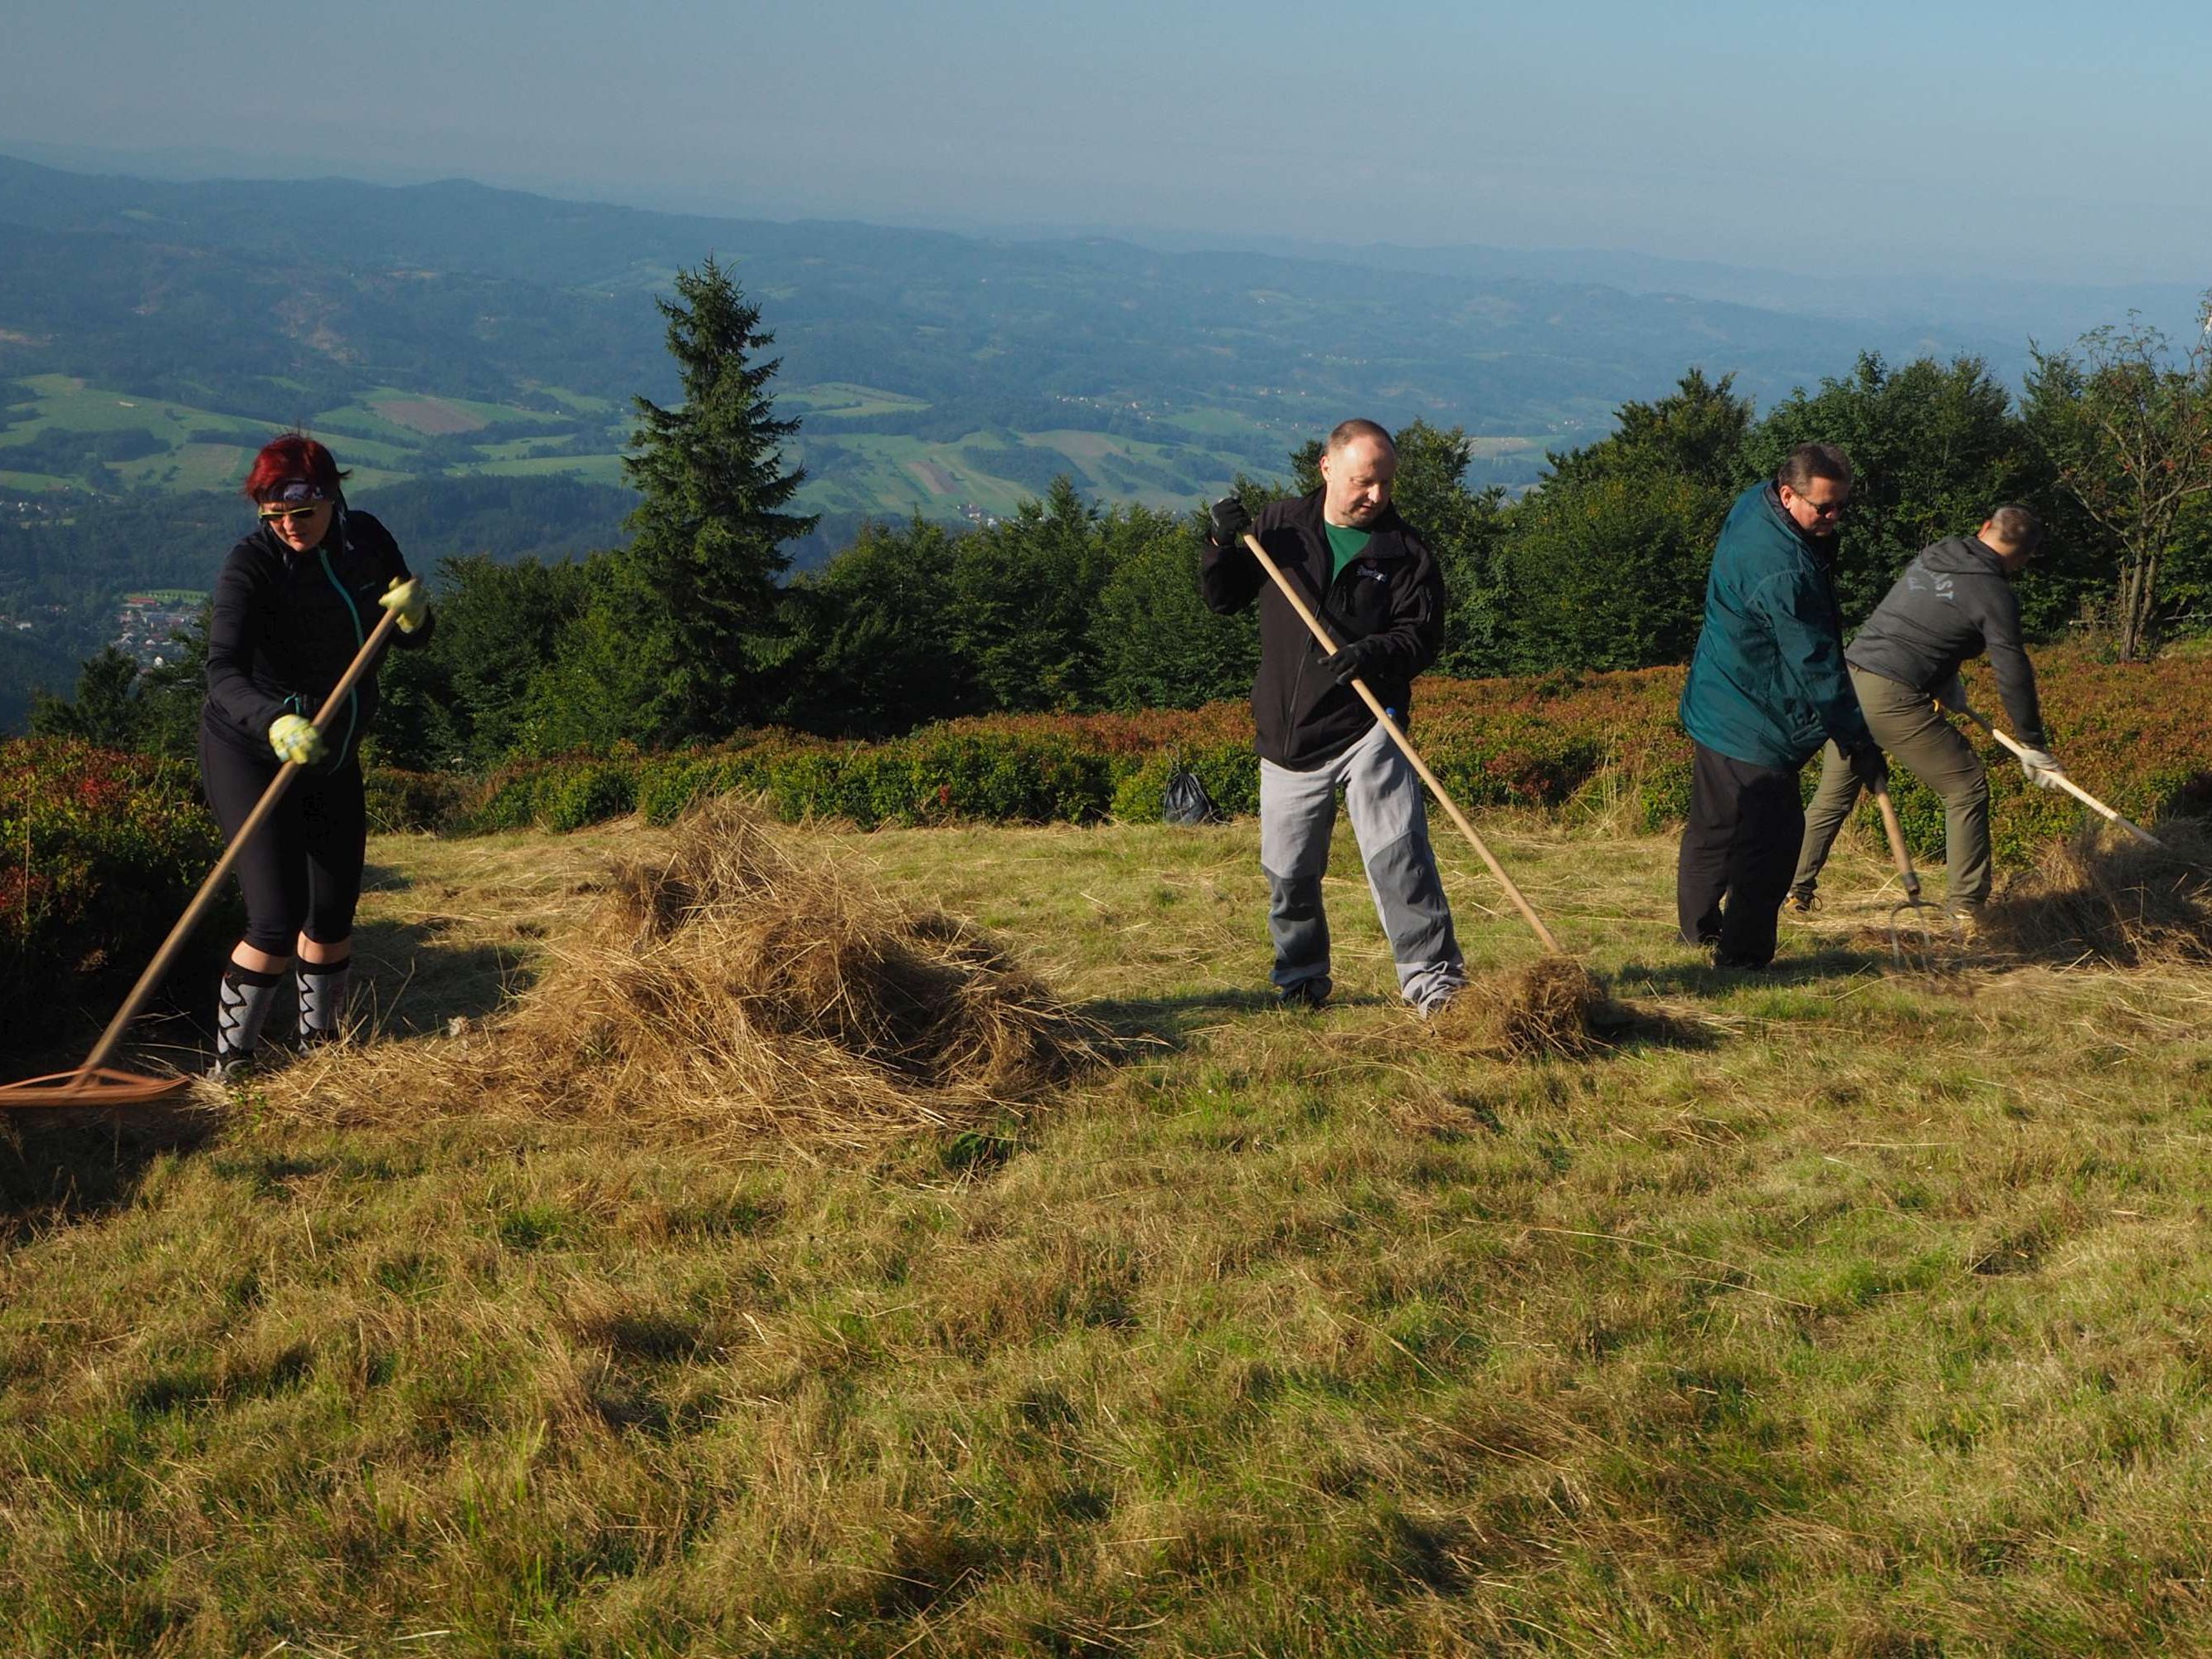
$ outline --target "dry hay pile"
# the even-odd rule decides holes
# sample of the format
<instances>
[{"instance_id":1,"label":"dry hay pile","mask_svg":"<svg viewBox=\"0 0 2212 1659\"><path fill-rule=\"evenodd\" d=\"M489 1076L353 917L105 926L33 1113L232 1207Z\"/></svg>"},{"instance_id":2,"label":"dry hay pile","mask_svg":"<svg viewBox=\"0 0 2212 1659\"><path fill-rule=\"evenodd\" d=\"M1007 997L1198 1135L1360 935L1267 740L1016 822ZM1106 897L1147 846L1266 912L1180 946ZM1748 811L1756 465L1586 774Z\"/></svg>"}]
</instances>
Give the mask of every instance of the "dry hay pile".
<instances>
[{"instance_id":1,"label":"dry hay pile","mask_svg":"<svg viewBox=\"0 0 2212 1659\"><path fill-rule=\"evenodd\" d=\"M592 1113L818 1140L856 1139L985 1121L1074 1074L1099 1056L1105 1030L1064 1006L970 924L935 912L905 912L827 860L795 855L739 806L719 801L681 823L665 862L618 867L585 928L555 949L552 968L509 1012L471 1034L422 1045L374 1045L325 1066L297 1064L269 1080L271 1095L293 1092L353 1113L404 1114L435 1104L533 1115Z\"/></svg>"},{"instance_id":2,"label":"dry hay pile","mask_svg":"<svg viewBox=\"0 0 2212 1659\"><path fill-rule=\"evenodd\" d=\"M2046 849L2033 868L2012 880L1986 908L1983 931L1990 944L2048 962L2090 962L2128 967L2173 963L2212 963L2212 833L2182 820L2161 824L2155 831L2165 848L2147 846L2113 830L2094 830Z\"/></svg>"},{"instance_id":3,"label":"dry hay pile","mask_svg":"<svg viewBox=\"0 0 2212 1659\"><path fill-rule=\"evenodd\" d=\"M1545 956L1516 969L1493 969L1472 975L1467 986L1431 1022L1438 1039L1454 1048L1504 1057L1540 1054L1577 1054L1588 1052L1598 1041L1596 1028L1607 1002L1596 980L1577 963L1561 956Z\"/></svg>"}]
</instances>

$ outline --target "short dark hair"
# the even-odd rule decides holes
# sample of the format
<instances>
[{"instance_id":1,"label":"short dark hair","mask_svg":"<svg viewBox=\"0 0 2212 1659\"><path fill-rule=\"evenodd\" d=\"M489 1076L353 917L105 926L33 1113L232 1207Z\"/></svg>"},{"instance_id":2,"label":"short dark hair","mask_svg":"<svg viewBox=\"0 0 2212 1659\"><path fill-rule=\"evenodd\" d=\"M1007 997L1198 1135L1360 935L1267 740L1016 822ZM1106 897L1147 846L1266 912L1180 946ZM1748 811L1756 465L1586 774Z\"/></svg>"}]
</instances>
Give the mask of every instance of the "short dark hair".
<instances>
[{"instance_id":1,"label":"short dark hair","mask_svg":"<svg viewBox=\"0 0 2212 1659\"><path fill-rule=\"evenodd\" d=\"M2045 532L2039 517L2031 509L2017 503L2008 503L1996 507L1989 516L1989 525L1995 537L2008 549L2017 551L2032 551L2040 544Z\"/></svg>"},{"instance_id":2,"label":"short dark hair","mask_svg":"<svg viewBox=\"0 0 2212 1659\"><path fill-rule=\"evenodd\" d=\"M1329 453L1339 453L1351 443L1362 438L1378 440L1395 453L1395 441L1389 432L1377 422L1367 419L1355 417L1340 422L1329 434L1325 447Z\"/></svg>"},{"instance_id":3,"label":"short dark hair","mask_svg":"<svg viewBox=\"0 0 2212 1659\"><path fill-rule=\"evenodd\" d=\"M1829 443L1809 442L1798 445L1790 452L1776 471L1774 483L1801 492L1815 478L1826 479L1849 487L1855 479L1850 461L1840 447Z\"/></svg>"}]
</instances>

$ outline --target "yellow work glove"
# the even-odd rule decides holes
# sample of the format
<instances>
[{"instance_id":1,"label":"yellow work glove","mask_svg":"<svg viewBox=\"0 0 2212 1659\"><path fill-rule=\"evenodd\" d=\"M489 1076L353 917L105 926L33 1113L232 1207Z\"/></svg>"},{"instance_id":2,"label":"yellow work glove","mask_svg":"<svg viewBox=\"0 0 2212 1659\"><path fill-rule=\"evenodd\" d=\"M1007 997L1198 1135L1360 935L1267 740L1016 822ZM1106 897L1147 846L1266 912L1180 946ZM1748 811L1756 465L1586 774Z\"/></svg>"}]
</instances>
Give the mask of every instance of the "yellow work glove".
<instances>
[{"instance_id":1,"label":"yellow work glove","mask_svg":"<svg viewBox=\"0 0 2212 1659\"><path fill-rule=\"evenodd\" d=\"M404 582L395 576L378 602L383 608L395 614L398 629L403 632L410 634L419 628L429 610L428 595L419 578L410 578Z\"/></svg>"},{"instance_id":2,"label":"yellow work glove","mask_svg":"<svg viewBox=\"0 0 2212 1659\"><path fill-rule=\"evenodd\" d=\"M280 716L270 727L268 736L273 750L282 761L303 766L311 765L323 758L327 750L324 738L309 720L295 713Z\"/></svg>"}]
</instances>

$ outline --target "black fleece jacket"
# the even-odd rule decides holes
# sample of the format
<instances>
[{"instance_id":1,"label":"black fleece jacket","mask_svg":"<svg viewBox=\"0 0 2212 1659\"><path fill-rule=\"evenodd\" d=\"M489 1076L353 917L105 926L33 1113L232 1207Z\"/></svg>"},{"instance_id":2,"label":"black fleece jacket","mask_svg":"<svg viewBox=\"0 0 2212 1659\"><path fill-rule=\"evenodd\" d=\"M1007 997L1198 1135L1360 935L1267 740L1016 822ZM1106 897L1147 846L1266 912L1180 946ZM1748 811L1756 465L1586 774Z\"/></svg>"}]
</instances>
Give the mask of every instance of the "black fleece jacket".
<instances>
[{"instance_id":1,"label":"black fleece jacket","mask_svg":"<svg viewBox=\"0 0 2212 1659\"><path fill-rule=\"evenodd\" d=\"M218 577L211 611L203 732L230 746L269 755L268 730L287 712L313 718L383 615L377 604L390 581L410 574L393 538L374 517L341 507L319 546L295 552L264 525L234 545ZM329 752L316 769L334 772L356 757L379 702L374 672L363 676L325 735ZM432 637L434 618L413 632L390 635L403 649L419 649Z\"/></svg>"},{"instance_id":2,"label":"black fleece jacket","mask_svg":"<svg viewBox=\"0 0 2212 1659\"><path fill-rule=\"evenodd\" d=\"M1959 537L1931 545L1915 556L1846 649L1846 661L1859 669L1934 695L1949 683L1963 662L1986 652L2014 738L2027 747L2048 749L2033 672L2021 642L2018 601L1997 555L1976 537Z\"/></svg>"},{"instance_id":3,"label":"black fleece jacket","mask_svg":"<svg viewBox=\"0 0 2212 1659\"><path fill-rule=\"evenodd\" d=\"M1444 591L1441 571L1431 550L1391 507L1370 525L1371 537L1362 554L1331 580L1332 557L1322 519L1322 490L1271 504L1259 514L1253 532L1340 647L1365 641L1361 677L1402 726L1410 721L1412 679L1432 663L1441 647ZM1207 543L1200 567L1201 595L1211 610L1225 616L1259 600L1261 655L1252 695L1258 754L1291 769L1310 770L1327 764L1364 736L1375 723L1371 714L1349 686L1338 684L1321 665L1324 654L1304 624L1247 548Z\"/></svg>"}]
</instances>

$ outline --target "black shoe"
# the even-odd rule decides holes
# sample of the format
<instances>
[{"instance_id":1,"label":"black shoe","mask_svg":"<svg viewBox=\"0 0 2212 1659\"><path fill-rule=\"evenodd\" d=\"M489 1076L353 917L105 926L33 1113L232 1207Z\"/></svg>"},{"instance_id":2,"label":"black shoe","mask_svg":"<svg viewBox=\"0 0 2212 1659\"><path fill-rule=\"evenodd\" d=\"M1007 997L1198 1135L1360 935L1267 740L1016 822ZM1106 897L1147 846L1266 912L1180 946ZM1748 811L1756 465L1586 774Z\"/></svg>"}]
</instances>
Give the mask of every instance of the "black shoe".
<instances>
[{"instance_id":1,"label":"black shoe","mask_svg":"<svg viewBox=\"0 0 2212 1659\"><path fill-rule=\"evenodd\" d=\"M1297 981L1279 989L1279 1006L1310 1012L1319 1010L1327 1003L1333 988L1332 980L1324 975Z\"/></svg>"},{"instance_id":2,"label":"black shoe","mask_svg":"<svg viewBox=\"0 0 2212 1659\"><path fill-rule=\"evenodd\" d=\"M1712 966L1717 969L1755 972L1765 971L1771 966L1771 958L1756 960L1733 955L1716 948L1712 957Z\"/></svg>"},{"instance_id":3,"label":"black shoe","mask_svg":"<svg viewBox=\"0 0 2212 1659\"><path fill-rule=\"evenodd\" d=\"M207 1080L218 1085L228 1085L243 1084L260 1070L260 1052L257 1050L216 1058L205 1075Z\"/></svg>"}]
</instances>

